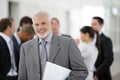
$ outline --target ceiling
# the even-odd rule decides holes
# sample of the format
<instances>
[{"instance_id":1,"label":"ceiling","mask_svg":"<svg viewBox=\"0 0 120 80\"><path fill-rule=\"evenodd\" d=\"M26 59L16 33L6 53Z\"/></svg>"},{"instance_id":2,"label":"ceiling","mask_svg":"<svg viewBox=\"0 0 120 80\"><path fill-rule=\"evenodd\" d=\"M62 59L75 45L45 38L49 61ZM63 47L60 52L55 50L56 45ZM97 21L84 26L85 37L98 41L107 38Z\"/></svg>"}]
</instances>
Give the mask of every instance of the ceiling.
<instances>
[{"instance_id":1,"label":"ceiling","mask_svg":"<svg viewBox=\"0 0 120 80\"><path fill-rule=\"evenodd\" d=\"M46 6L50 7L48 6L53 7L64 9L72 9L70 8L74 9L72 8L78 8L82 6L83 5L88 5L99 6L103 5L103 0L98 0L100 1L94 0L9 0L12 1L21 3L25 3L29 4L27 3L32 4L44 6Z\"/></svg>"},{"instance_id":2,"label":"ceiling","mask_svg":"<svg viewBox=\"0 0 120 80\"><path fill-rule=\"evenodd\" d=\"M115 5L120 5L120 0L9 0L15 2L24 3L36 5L44 6L56 8L61 9L75 9L80 7L84 5L100 6L102 6L104 5L104 3L108 5L112 4Z\"/></svg>"}]
</instances>

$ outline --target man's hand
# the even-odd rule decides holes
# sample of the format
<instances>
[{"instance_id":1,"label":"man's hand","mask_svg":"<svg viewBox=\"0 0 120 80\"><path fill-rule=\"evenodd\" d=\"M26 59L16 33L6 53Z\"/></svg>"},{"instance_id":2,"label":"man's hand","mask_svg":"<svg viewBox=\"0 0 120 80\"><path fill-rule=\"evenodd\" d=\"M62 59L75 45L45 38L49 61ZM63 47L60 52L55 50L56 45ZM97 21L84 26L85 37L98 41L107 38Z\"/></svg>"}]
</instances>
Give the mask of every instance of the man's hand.
<instances>
[{"instance_id":1,"label":"man's hand","mask_svg":"<svg viewBox=\"0 0 120 80\"><path fill-rule=\"evenodd\" d=\"M99 80L97 76L95 74L94 79L95 80Z\"/></svg>"}]
</instances>

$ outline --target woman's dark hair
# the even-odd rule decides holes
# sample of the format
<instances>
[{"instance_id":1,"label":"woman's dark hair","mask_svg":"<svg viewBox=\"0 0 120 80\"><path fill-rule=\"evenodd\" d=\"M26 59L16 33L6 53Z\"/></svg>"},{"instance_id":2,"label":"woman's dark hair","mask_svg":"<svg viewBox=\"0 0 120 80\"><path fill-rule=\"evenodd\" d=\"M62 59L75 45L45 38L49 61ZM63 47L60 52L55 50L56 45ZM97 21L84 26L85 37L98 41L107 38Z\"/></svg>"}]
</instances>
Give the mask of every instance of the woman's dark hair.
<instances>
[{"instance_id":1,"label":"woman's dark hair","mask_svg":"<svg viewBox=\"0 0 120 80\"><path fill-rule=\"evenodd\" d=\"M88 26L82 26L84 27L80 29L81 32L86 34L87 32L92 39L94 38L94 29L93 31L92 27Z\"/></svg>"},{"instance_id":2,"label":"woman's dark hair","mask_svg":"<svg viewBox=\"0 0 120 80\"><path fill-rule=\"evenodd\" d=\"M93 40L94 36L95 32L96 33L97 37L96 43L95 44L98 50L100 51L100 38L99 33L94 31L92 27L90 26L85 26L79 30L83 33L88 33Z\"/></svg>"}]
</instances>

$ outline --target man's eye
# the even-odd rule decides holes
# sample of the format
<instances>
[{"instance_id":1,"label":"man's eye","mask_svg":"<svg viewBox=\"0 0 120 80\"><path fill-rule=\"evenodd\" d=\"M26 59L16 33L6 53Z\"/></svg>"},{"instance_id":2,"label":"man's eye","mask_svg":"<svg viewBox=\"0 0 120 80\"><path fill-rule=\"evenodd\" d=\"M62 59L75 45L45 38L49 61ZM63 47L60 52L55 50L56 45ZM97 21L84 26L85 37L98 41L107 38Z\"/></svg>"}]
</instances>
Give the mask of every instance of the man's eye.
<instances>
[{"instance_id":1,"label":"man's eye","mask_svg":"<svg viewBox=\"0 0 120 80\"><path fill-rule=\"evenodd\" d=\"M39 24L35 24L35 26L39 26Z\"/></svg>"},{"instance_id":2,"label":"man's eye","mask_svg":"<svg viewBox=\"0 0 120 80\"><path fill-rule=\"evenodd\" d=\"M43 25L44 25L47 23L45 22L40 23Z\"/></svg>"}]
</instances>

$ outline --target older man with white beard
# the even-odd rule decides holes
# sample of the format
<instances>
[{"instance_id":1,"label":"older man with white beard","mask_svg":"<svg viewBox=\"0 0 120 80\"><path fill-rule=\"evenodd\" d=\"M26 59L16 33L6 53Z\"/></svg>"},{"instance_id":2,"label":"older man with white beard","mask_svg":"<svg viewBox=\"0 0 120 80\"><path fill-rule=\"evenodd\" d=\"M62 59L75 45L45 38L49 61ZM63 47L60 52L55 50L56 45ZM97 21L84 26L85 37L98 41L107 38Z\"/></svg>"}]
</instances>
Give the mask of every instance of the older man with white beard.
<instances>
[{"instance_id":1,"label":"older man with white beard","mask_svg":"<svg viewBox=\"0 0 120 80\"><path fill-rule=\"evenodd\" d=\"M50 19L47 13L45 12L39 12L33 16L33 26L36 33L37 37L29 41L22 45L20 55L19 73L19 75L18 79L21 80L42 80L42 78L46 61L48 61L66 68L71 69L71 73L70 74L67 78L67 80L85 80L85 79L87 76L88 72L85 65L83 61L83 59L78 48L77 47L74 42L74 40L66 37L58 36L54 35L51 30L51 24Z\"/></svg>"}]
</instances>

